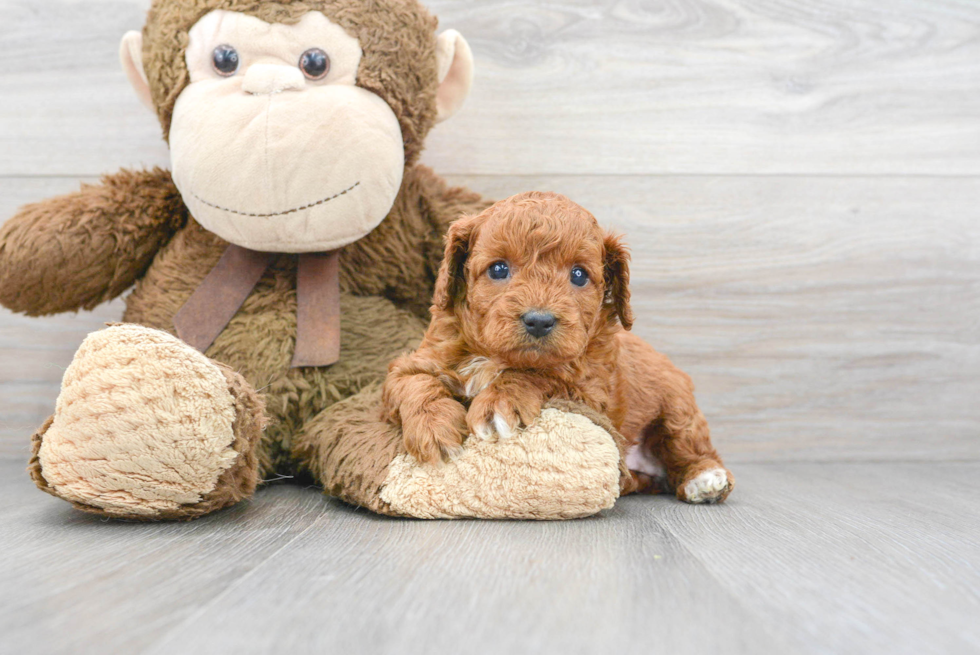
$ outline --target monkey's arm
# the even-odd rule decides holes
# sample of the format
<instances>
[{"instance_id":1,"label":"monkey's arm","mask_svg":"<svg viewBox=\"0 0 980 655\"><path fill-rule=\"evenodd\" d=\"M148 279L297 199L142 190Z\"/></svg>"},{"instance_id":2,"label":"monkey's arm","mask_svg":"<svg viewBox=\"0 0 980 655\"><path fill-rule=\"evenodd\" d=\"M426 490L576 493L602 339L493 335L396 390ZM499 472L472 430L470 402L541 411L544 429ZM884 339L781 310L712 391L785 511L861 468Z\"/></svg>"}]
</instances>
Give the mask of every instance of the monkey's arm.
<instances>
[{"instance_id":1,"label":"monkey's arm","mask_svg":"<svg viewBox=\"0 0 980 655\"><path fill-rule=\"evenodd\" d=\"M92 308L121 294L143 274L157 252L187 220L187 211L168 171L157 168L150 171L123 171L103 177L100 185L83 185L80 191L26 206L0 228L0 304L12 310L34 316Z\"/></svg>"}]
</instances>

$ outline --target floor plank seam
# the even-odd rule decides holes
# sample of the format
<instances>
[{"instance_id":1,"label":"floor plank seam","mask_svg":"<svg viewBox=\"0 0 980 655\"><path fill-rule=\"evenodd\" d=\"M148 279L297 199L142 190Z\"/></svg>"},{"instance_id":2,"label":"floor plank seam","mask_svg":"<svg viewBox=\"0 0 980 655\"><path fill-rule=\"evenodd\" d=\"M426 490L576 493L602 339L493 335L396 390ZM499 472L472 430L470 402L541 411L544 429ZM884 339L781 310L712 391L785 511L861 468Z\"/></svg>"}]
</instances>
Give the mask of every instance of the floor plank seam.
<instances>
[{"instance_id":1,"label":"floor plank seam","mask_svg":"<svg viewBox=\"0 0 980 655\"><path fill-rule=\"evenodd\" d=\"M161 644L165 643L174 634L178 632L187 625L191 625L197 619L219 603L271 561L276 556L319 524L319 516L312 524L302 530L230 584L222 591L200 607L193 613L168 630L151 644L140 652L145 653L151 653Z\"/></svg>"},{"instance_id":2,"label":"floor plank seam","mask_svg":"<svg viewBox=\"0 0 980 655\"><path fill-rule=\"evenodd\" d=\"M784 633L775 632L770 622L765 615L755 611L749 606L744 603L744 597L735 590L731 588L703 562L702 558L686 544L684 538L672 529L665 521L658 519L657 521L663 531L667 533L684 552L701 567L705 575L709 576L733 603L743 611L746 615L754 618L756 622L756 627L771 638L783 651L788 653L797 652Z\"/></svg>"},{"instance_id":3,"label":"floor plank seam","mask_svg":"<svg viewBox=\"0 0 980 655\"><path fill-rule=\"evenodd\" d=\"M700 565L704 573L714 580L719 589L723 590L727 597L748 616L754 618L756 622L756 627L771 638L775 645L779 647L783 652L795 652L792 643L784 633L776 631L765 614L754 610L751 606L745 603L745 597L729 586L705 564L700 556L686 544L684 538L672 529L666 523L662 523L663 528L689 556Z\"/></svg>"}]
</instances>

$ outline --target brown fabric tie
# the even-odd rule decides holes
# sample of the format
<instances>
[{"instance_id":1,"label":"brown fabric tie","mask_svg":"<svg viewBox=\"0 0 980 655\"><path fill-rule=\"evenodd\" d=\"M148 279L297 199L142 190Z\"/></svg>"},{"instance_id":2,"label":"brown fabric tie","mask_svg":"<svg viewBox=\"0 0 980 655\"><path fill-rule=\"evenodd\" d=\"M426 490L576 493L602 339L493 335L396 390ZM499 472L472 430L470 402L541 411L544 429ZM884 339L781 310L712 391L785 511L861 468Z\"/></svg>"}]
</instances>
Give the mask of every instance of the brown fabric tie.
<instances>
[{"instance_id":1,"label":"brown fabric tie","mask_svg":"<svg viewBox=\"0 0 980 655\"><path fill-rule=\"evenodd\" d=\"M340 357L340 296L339 273L339 250L326 253L300 254L297 277L297 334L292 367L325 366L336 363Z\"/></svg>"},{"instance_id":2,"label":"brown fabric tie","mask_svg":"<svg viewBox=\"0 0 980 655\"><path fill-rule=\"evenodd\" d=\"M254 251L230 244L217 264L174 317L174 323L178 336L187 343L203 353L211 346L241 307L274 259L277 254ZM297 275L297 333L292 367L332 365L340 359L340 317L339 250L326 253L300 254Z\"/></svg>"}]
</instances>

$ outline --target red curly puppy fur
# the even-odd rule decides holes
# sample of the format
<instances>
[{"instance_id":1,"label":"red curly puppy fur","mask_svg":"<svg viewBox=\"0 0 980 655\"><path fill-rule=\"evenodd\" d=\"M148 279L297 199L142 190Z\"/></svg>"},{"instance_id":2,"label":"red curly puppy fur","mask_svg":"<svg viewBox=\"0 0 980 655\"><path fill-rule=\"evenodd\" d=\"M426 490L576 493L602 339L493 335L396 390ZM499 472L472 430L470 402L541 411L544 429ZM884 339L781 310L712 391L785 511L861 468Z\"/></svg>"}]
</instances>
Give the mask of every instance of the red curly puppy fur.
<instances>
[{"instance_id":1,"label":"red curly puppy fur","mask_svg":"<svg viewBox=\"0 0 980 655\"><path fill-rule=\"evenodd\" d=\"M679 499L691 502L724 501L735 482L711 444L707 422L697 407L690 378L643 341L629 332L633 319L629 303L629 255L619 238L604 232L590 213L561 195L535 192L519 195L492 206L478 216L461 219L451 226L435 292L431 323L419 349L392 362L384 388L384 418L402 426L408 452L421 462L435 462L458 451L466 434L504 438L535 420L547 399L558 398L580 401L609 416L618 430L634 444L627 459L641 490L651 492L675 491Z\"/></svg>"}]
</instances>

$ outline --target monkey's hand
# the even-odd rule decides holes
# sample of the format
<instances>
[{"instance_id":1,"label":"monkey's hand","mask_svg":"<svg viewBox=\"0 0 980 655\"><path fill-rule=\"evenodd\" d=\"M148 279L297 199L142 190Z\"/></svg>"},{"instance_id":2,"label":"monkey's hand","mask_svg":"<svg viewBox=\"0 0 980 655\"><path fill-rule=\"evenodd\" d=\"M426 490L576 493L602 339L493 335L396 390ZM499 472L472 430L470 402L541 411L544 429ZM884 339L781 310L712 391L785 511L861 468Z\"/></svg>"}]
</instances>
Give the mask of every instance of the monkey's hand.
<instances>
[{"instance_id":1,"label":"monkey's hand","mask_svg":"<svg viewBox=\"0 0 980 655\"><path fill-rule=\"evenodd\" d=\"M0 228L0 304L12 310L34 316L92 308L121 294L143 274L158 251L187 220L187 211L168 171L156 169L142 172L121 171L104 177L100 185L83 185L80 191L24 207Z\"/></svg>"},{"instance_id":2,"label":"monkey's hand","mask_svg":"<svg viewBox=\"0 0 980 655\"><path fill-rule=\"evenodd\" d=\"M517 429L529 426L540 414L547 390L547 385L538 384L536 380L508 370L503 372L486 388L473 399L466 417L466 422L471 433L483 439L491 439L494 434L503 439L511 437Z\"/></svg>"}]
</instances>

